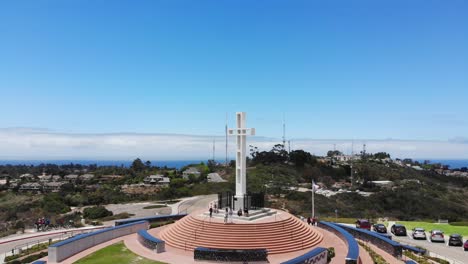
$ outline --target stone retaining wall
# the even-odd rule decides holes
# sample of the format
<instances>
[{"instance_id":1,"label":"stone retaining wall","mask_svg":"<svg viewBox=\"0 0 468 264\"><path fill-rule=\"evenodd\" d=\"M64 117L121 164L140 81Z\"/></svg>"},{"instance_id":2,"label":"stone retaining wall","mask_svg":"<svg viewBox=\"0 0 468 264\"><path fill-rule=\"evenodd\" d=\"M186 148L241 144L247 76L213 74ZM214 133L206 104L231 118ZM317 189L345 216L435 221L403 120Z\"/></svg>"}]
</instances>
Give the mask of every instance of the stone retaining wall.
<instances>
[{"instance_id":1,"label":"stone retaining wall","mask_svg":"<svg viewBox=\"0 0 468 264\"><path fill-rule=\"evenodd\" d=\"M144 229L148 229L149 222L145 221L141 221L109 228L94 232L79 235L52 245L48 249L48 263L58 263L82 251L97 245L119 237L135 233L139 230Z\"/></svg>"}]
</instances>

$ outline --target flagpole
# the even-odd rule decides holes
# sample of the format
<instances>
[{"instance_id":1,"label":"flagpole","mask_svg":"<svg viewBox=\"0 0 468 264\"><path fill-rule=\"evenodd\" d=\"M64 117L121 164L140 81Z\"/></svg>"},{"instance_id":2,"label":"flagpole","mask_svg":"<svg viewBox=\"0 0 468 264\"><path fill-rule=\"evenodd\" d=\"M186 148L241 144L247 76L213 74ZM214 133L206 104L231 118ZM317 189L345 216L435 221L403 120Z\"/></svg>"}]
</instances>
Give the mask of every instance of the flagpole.
<instances>
[{"instance_id":1,"label":"flagpole","mask_svg":"<svg viewBox=\"0 0 468 264\"><path fill-rule=\"evenodd\" d=\"M316 217L315 216L315 211L314 196L315 191L314 182L312 178L312 190L311 188L312 194L312 218Z\"/></svg>"}]
</instances>

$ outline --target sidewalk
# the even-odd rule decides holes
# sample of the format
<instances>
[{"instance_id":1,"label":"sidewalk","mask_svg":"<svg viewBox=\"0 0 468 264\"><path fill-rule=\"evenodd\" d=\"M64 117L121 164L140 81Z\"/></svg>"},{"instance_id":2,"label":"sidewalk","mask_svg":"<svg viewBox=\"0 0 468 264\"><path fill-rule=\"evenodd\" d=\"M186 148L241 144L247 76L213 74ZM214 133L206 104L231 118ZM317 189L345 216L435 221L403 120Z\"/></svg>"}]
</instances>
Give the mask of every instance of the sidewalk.
<instances>
[{"instance_id":1,"label":"sidewalk","mask_svg":"<svg viewBox=\"0 0 468 264\"><path fill-rule=\"evenodd\" d=\"M46 236L50 235L66 233L71 232L82 231L98 229L102 229L110 226L87 226L89 227L75 228L71 229L53 230L45 232L38 232L23 234L18 235L14 236L8 236L10 237L0 239L0 244L6 244L15 241L21 240L38 237Z\"/></svg>"}]
</instances>

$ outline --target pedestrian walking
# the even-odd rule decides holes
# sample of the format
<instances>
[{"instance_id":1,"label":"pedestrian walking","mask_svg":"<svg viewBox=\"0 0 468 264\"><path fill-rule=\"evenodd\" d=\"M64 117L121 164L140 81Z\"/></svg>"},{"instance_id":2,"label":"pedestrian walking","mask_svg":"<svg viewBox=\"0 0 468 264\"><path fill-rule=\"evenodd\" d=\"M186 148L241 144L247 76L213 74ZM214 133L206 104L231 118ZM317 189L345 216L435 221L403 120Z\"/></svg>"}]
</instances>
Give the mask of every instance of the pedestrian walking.
<instances>
[{"instance_id":1,"label":"pedestrian walking","mask_svg":"<svg viewBox=\"0 0 468 264\"><path fill-rule=\"evenodd\" d=\"M307 224L310 225L311 225L311 221L312 222L310 217L308 217L307 220Z\"/></svg>"},{"instance_id":2,"label":"pedestrian walking","mask_svg":"<svg viewBox=\"0 0 468 264\"><path fill-rule=\"evenodd\" d=\"M233 223L233 212L232 208L230 208L229 213L229 217L230 223Z\"/></svg>"},{"instance_id":3,"label":"pedestrian walking","mask_svg":"<svg viewBox=\"0 0 468 264\"><path fill-rule=\"evenodd\" d=\"M213 208L211 207L209 209L209 213L211 219L213 212Z\"/></svg>"},{"instance_id":4,"label":"pedestrian walking","mask_svg":"<svg viewBox=\"0 0 468 264\"><path fill-rule=\"evenodd\" d=\"M228 209L226 206L226 209L224 219L224 224L226 224L228 220Z\"/></svg>"}]
</instances>

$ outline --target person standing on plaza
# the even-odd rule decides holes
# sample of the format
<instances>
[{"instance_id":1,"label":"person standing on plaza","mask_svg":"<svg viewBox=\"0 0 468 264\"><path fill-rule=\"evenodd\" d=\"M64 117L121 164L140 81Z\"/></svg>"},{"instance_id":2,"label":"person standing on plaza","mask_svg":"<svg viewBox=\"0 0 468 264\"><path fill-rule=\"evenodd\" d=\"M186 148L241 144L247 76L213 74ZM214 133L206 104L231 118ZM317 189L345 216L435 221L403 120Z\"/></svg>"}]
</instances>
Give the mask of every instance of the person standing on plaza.
<instances>
[{"instance_id":1,"label":"person standing on plaza","mask_svg":"<svg viewBox=\"0 0 468 264\"><path fill-rule=\"evenodd\" d=\"M226 209L224 219L224 224L226 224L228 220L228 209L226 206Z\"/></svg>"},{"instance_id":2,"label":"person standing on plaza","mask_svg":"<svg viewBox=\"0 0 468 264\"><path fill-rule=\"evenodd\" d=\"M233 212L232 208L230 208L229 213L229 219L230 221L228 222L233 223Z\"/></svg>"}]
</instances>

